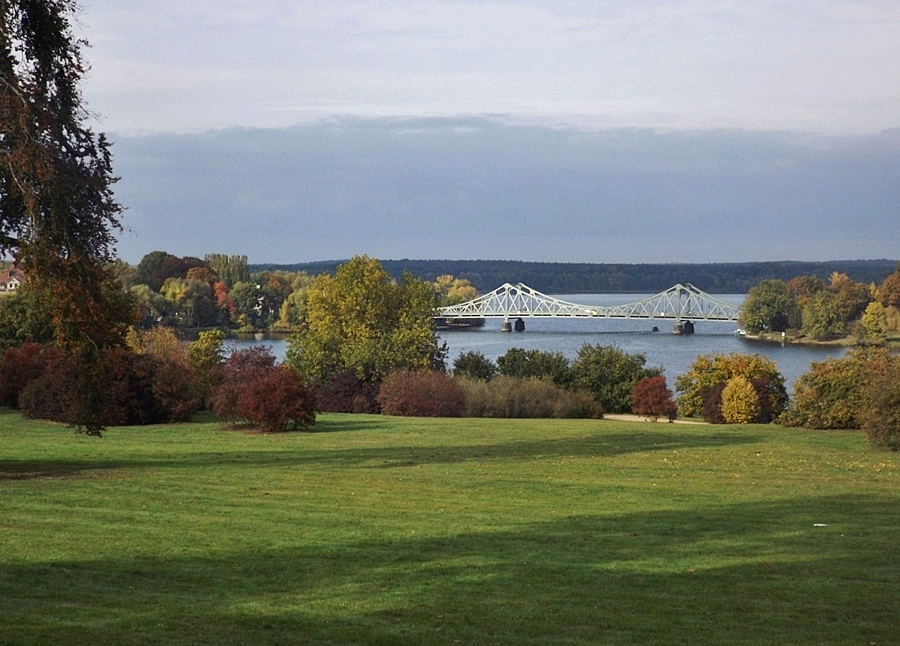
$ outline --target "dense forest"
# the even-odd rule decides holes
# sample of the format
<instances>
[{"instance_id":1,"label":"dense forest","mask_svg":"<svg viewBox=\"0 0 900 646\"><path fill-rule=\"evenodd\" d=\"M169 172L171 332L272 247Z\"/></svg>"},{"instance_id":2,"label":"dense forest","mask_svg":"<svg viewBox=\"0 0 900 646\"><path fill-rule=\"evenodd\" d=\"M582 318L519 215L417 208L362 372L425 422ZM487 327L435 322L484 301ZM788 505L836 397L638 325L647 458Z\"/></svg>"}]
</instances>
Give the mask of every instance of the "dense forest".
<instances>
[{"instance_id":1,"label":"dense forest","mask_svg":"<svg viewBox=\"0 0 900 646\"><path fill-rule=\"evenodd\" d=\"M549 263L514 261L464 260L381 260L382 266L397 279L405 270L427 281L434 281L441 275L450 275L467 280L481 293L486 293L505 283L524 283L541 292L552 294L598 293L653 293L665 290L678 283L689 283L708 293L744 293L763 280L776 279L787 281L797 276L817 276L826 282L833 272L844 274L858 282L879 284L896 269L897 261L882 259L815 262L797 261L693 264L623 264ZM304 271L312 275L323 273L333 274L342 260L283 265L273 264L250 264L250 272L277 271Z\"/></svg>"}]
</instances>

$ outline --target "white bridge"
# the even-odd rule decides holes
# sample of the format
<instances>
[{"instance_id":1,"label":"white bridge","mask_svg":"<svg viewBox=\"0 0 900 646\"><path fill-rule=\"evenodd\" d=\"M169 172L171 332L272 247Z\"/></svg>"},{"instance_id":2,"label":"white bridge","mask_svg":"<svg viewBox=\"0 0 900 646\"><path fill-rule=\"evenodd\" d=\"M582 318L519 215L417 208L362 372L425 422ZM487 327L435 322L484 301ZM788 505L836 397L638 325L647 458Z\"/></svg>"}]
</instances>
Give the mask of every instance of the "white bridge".
<instances>
[{"instance_id":1,"label":"white bridge","mask_svg":"<svg viewBox=\"0 0 900 646\"><path fill-rule=\"evenodd\" d=\"M438 309L438 316L446 320L496 318L501 317L507 322L512 318L620 318L663 319L676 321L676 332L684 324L684 332L692 331L692 320L737 322L742 311L739 306L708 294L689 284L685 285L678 284L661 293L622 305L604 306L582 305L569 302L545 295L521 283L514 285L507 283L489 293L467 302ZM517 320L517 330L524 329L524 324Z\"/></svg>"}]
</instances>

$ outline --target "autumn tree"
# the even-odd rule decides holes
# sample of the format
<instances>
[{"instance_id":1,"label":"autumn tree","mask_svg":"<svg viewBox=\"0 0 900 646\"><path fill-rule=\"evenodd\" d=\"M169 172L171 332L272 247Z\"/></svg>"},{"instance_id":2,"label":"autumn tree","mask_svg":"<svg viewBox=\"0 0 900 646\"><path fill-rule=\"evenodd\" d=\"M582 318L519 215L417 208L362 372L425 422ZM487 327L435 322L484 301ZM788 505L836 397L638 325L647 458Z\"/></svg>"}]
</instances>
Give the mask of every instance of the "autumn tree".
<instances>
[{"instance_id":1,"label":"autumn tree","mask_svg":"<svg viewBox=\"0 0 900 646\"><path fill-rule=\"evenodd\" d=\"M673 398L673 392L668 388L665 377L661 374L652 377L648 377L638 382L633 389L631 409L633 413L647 418L654 422L660 417L665 417L670 420L674 419L677 413L677 408Z\"/></svg>"},{"instance_id":2,"label":"autumn tree","mask_svg":"<svg viewBox=\"0 0 900 646\"><path fill-rule=\"evenodd\" d=\"M722 403L722 417L726 423L747 424L755 422L760 412L760 402L756 391L750 381L742 375L736 375L729 379L721 393Z\"/></svg>"},{"instance_id":3,"label":"autumn tree","mask_svg":"<svg viewBox=\"0 0 900 646\"><path fill-rule=\"evenodd\" d=\"M680 415L687 417L696 417L701 415L706 400L715 386L726 383L736 376L743 376L752 383L759 382L760 392L765 394L767 400L761 404L769 417L775 419L787 407L788 399L783 377L772 360L755 354L732 353L727 355L723 354L701 355L696 358L688 371L676 378L676 390L679 394L677 399Z\"/></svg>"},{"instance_id":4,"label":"autumn tree","mask_svg":"<svg viewBox=\"0 0 900 646\"><path fill-rule=\"evenodd\" d=\"M290 339L287 359L305 377L316 383L326 383L330 376L348 368L353 370L360 379L377 382L392 370L404 368L413 370L433 367L442 360L434 319L437 298L431 285L406 273L399 284L394 282L378 261L365 256L357 256L339 267L333 277L324 274L317 277L309 289L307 297L306 325L296 331Z\"/></svg>"},{"instance_id":5,"label":"autumn tree","mask_svg":"<svg viewBox=\"0 0 900 646\"><path fill-rule=\"evenodd\" d=\"M900 450L900 359L896 356L882 356L880 360L872 363L868 368L862 395L862 406L858 416L862 430L872 443L893 450Z\"/></svg>"},{"instance_id":6,"label":"autumn tree","mask_svg":"<svg viewBox=\"0 0 900 646\"><path fill-rule=\"evenodd\" d=\"M109 141L86 126L88 116L78 86L87 68L80 51L84 43L73 36L72 25L77 8L77 0L6 0L0 4L0 205L0 254L12 253L25 274L30 288L39 294L49 308L58 343L65 347L101 347L122 344L130 313L130 305L108 265L113 258L114 232L121 229L119 219L122 209L112 195L113 176Z\"/></svg>"},{"instance_id":7,"label":"autumn tree","mask_svg":"<svg viewBox=\"0 0 900 646\"><path fill-rule=\"evenodd\" d=\"M94 433L100 432L108 384L102 377L101 352L104 348L121 347L131 319L131 304L112 267L115 232L122 228L119 219L123 208L114 199L112 161L109 141L86 125L88 117L78 86L87 68L80 53L84 42L73 37L72 26L77 8L77 0L5 0L0 3L0 255L12 255L26 276L26 285L49 318L57 344L76 357L77 388L69 390L67 396L81 398L66 421Z\"/></svg>"},{"instance_id":8,"label":"autumn tree","mask_svg":"<svg viewBox=\"0 0 900 646\"><path fill-rule=\"evenodd\" d=\"M865 407L866 395L866 386L872 375L889 373L884 367L892 360L889 351L879 348L859 348L840 358L829 358L824 361L812 363L809 371L800 376L794 385L793 406L782 421L788 425L816 429L835 429L858 428L861 422L861 413Z\"/></svg>"},{"instance_id":9,"label":"autumn tree","mask_svg":"<svg viewBox=\"0 0 900 646\"><path fill-rule=\"evenodd\" d=\"M478 292L468 279L457 278L449 274L438 276L434 284L435 291L437 292L440 306L448 306L466 302L474 299L478 296Z\"/></svg>"}]
</instances>

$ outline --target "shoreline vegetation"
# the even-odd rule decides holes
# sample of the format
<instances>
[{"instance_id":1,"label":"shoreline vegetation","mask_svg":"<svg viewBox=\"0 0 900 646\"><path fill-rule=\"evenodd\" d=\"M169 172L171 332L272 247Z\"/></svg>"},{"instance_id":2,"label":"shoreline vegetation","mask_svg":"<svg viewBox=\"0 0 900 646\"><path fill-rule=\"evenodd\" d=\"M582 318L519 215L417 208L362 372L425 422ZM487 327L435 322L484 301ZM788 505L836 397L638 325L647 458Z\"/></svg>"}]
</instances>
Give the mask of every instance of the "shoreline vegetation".
<instances>
[{"instance_id":1,"label":"shoreline vegetation","mask_svg":"<svg viewBox=\"0 0 900 646\"><path fill-rule=\"evenodd\" d=\"M851 335L831 339L819 340L815 339L796 331L792 331L784 334L777 332L765 332L754 334L743 334L742 338L751 341L762 343L772 343L798 345L836 347L884 347L894 350L900 350L900 335L889 336L877 341L869 341L861 340Z\"/></svg>"}]
</instances>

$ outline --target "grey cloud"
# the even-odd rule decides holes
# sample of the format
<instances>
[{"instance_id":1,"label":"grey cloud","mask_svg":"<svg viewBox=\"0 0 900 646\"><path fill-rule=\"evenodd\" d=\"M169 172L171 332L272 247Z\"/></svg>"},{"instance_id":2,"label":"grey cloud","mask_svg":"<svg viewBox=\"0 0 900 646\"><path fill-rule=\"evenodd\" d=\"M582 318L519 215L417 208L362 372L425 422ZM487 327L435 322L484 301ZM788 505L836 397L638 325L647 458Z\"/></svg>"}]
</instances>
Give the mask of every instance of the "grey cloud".
<instances>
[{"instance_id":1,"label":"grey cloud","mask_svg":"<svg viewBox=\"0 0 900 646\"><path fill-rule=\"evenodd\" d=\"M477 258L601 262L729 261L897 257L896 223L900 220L900 137L896 133L835 137L808 134L734 131L664 132L649 130L590 131L511 124L500 117L450 119L338 119L285 129L235 129L195 134L119 137L114 149L120 200L129 208L124 221L131 229L120 241L121 256L133 262L155 248L185 256L212 252L247 253L255 262L290 262L342 258L362 253L384 258Z\"/></svg>"}]
</instances>

